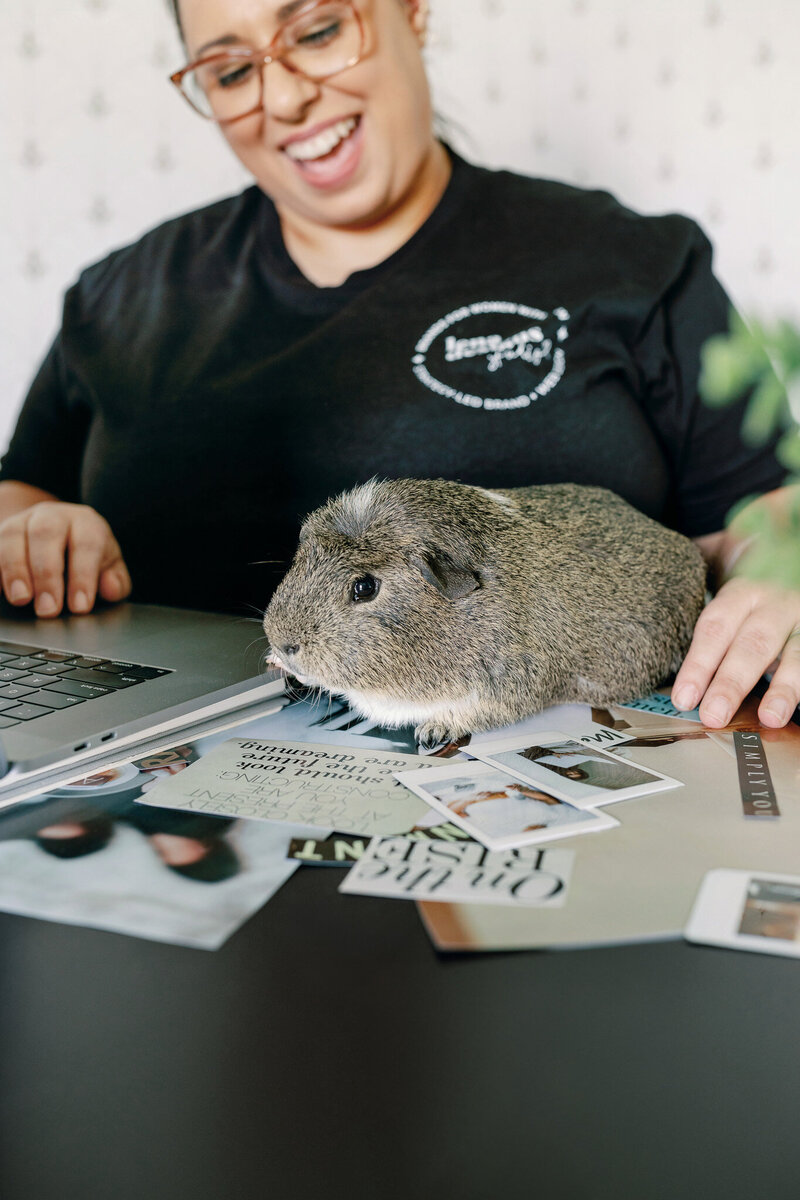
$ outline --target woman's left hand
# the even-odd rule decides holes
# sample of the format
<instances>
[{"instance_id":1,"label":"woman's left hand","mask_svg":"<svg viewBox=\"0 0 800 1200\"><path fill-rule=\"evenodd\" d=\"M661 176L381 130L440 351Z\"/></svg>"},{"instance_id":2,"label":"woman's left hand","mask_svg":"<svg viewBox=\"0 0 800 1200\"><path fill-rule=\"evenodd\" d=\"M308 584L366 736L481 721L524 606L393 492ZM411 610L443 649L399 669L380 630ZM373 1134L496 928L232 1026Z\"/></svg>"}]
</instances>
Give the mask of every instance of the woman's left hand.
<instances>
[{"instance_id":1,"label":"woman's left hand","mask_svg":"<svg viewBox=\"0 0 800 1200\"><path fill-rule=\"evenodd\" d=\"M772 680L759 705L758 716L763 725L777 729L787 724L800 700L800 592L735 576L723 584L698 619L690 648L673 684L672 701L679 709L690 710L700 705L700 718L706 726L717 728L728 724L744 699L765 672L773 670Z\"/></svg>"}]
</instances>

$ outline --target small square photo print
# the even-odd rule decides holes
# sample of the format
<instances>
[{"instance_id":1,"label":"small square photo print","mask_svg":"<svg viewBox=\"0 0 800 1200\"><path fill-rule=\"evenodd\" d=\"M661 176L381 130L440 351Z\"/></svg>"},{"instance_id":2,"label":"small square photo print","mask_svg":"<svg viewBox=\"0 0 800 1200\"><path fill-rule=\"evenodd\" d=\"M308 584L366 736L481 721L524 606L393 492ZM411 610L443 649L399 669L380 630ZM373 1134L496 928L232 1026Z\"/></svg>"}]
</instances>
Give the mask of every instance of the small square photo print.
<instances>
[{"instance_id":1,"label":"small square photo print","mask_svg":"<svg viewBox=\"0 0 800 1200\"><path fill-rule=\"evenodd\" d=\"M460 826L490 849L502 849L563 838L575 834L601 831L619 825L615 819L593 810L575 807L537 786L518 779L485 763L460 762L450 766L426 770L397 773L395 777L454 823Z\"/></svg>"},{"instance_id":2,"label":"small square photo print","mask_svg":"<svg viewBox=\"0 0 800 1200\"><path fill-rule=\"evenodd\" d=\"M546 790L577 807L592 807L681 786L679 781L594 747L585 745L563 733L550 732L533 735L523 741L518 738L482 743L470 747L470 753L479 759L528 783Z\"/></svg>"},{"instance_id":3,"label":"small square photo print","mask_svg":"<svg viewBox=\"0 0 800 1200\"><path fill-rule=\"evenodd\" d=\"M685 932L686 938L691 941L800 958L800 876L793 876L735 870L720 869L708 873L704 880Z\"/></svg>"}]
</instances>

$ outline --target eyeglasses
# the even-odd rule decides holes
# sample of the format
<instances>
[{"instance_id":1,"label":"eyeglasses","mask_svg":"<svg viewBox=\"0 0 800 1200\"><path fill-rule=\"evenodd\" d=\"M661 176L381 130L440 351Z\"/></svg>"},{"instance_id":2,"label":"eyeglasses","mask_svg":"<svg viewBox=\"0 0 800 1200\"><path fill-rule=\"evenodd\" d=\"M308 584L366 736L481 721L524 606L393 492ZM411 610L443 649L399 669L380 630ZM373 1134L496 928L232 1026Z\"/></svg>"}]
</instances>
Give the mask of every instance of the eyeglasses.
<instances>
[{"instance_id":1,"label":"eyeglasses","mask_svg":"<svg viewBox=\"0 0 800 1200\"><path fill-rule=\"evenodd\" d=\"M221 124L237 121L262 109L264 68L271 63L279 62L289 71L311 81L319 83L356 64L364 54L365 38L362 21L351 0L317 0L303 8L282 25L269 45L259 50L236 46L204 56L171 75L171 81L200 115Z\"/></svg>"}]
</instances>

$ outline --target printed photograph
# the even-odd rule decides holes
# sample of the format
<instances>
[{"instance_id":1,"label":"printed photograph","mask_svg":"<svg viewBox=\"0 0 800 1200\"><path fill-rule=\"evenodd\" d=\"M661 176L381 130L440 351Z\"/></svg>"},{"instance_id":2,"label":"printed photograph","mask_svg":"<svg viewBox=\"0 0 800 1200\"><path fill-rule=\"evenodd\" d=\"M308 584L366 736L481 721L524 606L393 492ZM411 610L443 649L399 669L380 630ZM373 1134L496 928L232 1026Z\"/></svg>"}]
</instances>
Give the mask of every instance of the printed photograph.
<instances>
[{"instance_id":1,"label":"printed photograph","mask_svg":"<svg viewBox=\"0 0 800 1200\"><path fill-rule=\"evenodd\" d=\"M677 781L630 761L562 735L541 737L529 744L490 743L470 749L476 757L576 805L600 805L628 797L679 785Z\"/></svg>"},{"instance_id":2,"label":"printed photograph","mask_svg":"<svg viewBox=\"0 0 800 1200\"><path fill-rule=\"evenodd\" d=\"M617 824L613 819L589 809L581 809L564 802L545 790L480 764L472 766L446 768L429 771L398 773L397 778L480 841L493 848L548 840L581 832L610 827Z\"/></svg>"},{"instance_id":3,"label":"printed photograph","mask_svg":"<svg viewBox=\"0 0 800 1200\"><path fill-rule=\"evenodd\" d=\"M361 718L334 699L324 703L314 695L291 700L283 710L236 722L199 738L152 751L134 761L103 768L68 785L34 795L0 815L0 911L207 949L216 949L273 895L300 863L285 856L292 837L304 843L321 835L320 828L298 823L255 821L158 808L142 803L159 783L184 771L233 736L316 739L337 745L394 750L413 750L413 731L387 731Z\"/></svg>"},{"instance_id":4,"label":"printed photograph","mask_svg":"<svg viewBox=\"0 0 800 1200\"><path fill-rule=\"evenodd\" d=\"M216 949L289 878L298 864L285 859L288 838L315 832L296 825L271 825L145 807L135 801L166 772L183 769L198 755L196 745L184 745L143 760L144 770L132 763L96 772L73 784L51 791L0 817L0 910L8 912L204 949Z\"/></svg>"},{"instance_id":5,"label":"printed photograph","mask_svg":"<svg viewBox=\"0 0 800 1200\"><path fill-rule=\"evenodd\" d=\"M800 945L800 884L793 884L789 882L752 879L748 886L748 892L738 932L747 935L778 939Z\"/></svg>"}]
</instances>

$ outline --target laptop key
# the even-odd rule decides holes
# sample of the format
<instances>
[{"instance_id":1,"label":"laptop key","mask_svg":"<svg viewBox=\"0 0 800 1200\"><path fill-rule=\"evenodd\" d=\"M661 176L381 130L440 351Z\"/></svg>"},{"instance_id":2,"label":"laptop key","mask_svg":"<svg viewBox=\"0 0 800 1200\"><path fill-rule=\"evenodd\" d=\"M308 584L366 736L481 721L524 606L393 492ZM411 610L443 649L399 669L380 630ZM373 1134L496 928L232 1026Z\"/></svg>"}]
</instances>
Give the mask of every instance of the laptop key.
<instances>
[{"instance_id":1,"label":"laptop key","mask_svg":"<svg viewBox=\"0 0 800 1200\"><path fill-rule=\"evenodd\" d=\"M139 675L128 675L116 674L118 675L105 676L96 681L100 686L110 686L112 689L117 690L145 682Z\"/></svg>"},{"instance_id":2,"label":"laptop key","mask_svg":"<svg viewBox=\"0 0 800 1200\"><path fill-rule=\"evenodd\" d=\"M7 682L12 682L18 680L25 672L8 668L0 668L0 681Z\"/></svg>"},{"instance_id":3,"label":"laptop key","mask_svg":"<svg viewBox=\"0 0 800 1200\"><path fill-rule=\"evenodd\" d=\"M39 660L54 663L68 662L73 656L68 653L46 650L40 651L36 654L31 656Z\"/></svg>"},{"instance_id":4,"label":"laptop key","mask_svg":"<svg viewBox=\"0 0 800 1200\"><path fill-rule=\"evenodd\" d=\"M0 652L6 652L18 657L22 655L35 655L42 652L42 647L0 640Z\"/></svg>"},{"instance_id":5,"label":"laptop key","mask_svg":"<svg viewBox=\"0 0 800 1200\"><path fill-rule=\"evenodd\" d=\"M97 668L97 672L102 675L122 675L135 677L141 680L147 680L171 673L170 669L161 669L118 662L110 662Z\"/></svg>"},{"instance_id":6,"label":"laptop key","mask_svg":"<svg viewBox=\"0 0 800 1200\"><path fill-rule=\"evenodd\" d=\"M0 685L0 698L6 698L10 700L17 700L30 694L33 689L29 687L24 687L17 683Z\"/></svg>"},{"instance_id":7,"label":"laptop key","mask_svg":"<svg viewBox=\"0 0 800 1200\"><path fill-rule=\"evenodd\" d=\"M13 708L6 710L6 714L16 720L28 721L47 714L52 713L51 709L38 705L33 705L26 702L17 705Z\"/></svg>"},{"instance_id":8,"label":"laptop key","mask_svg":"<svg viewBox=\"0 0 800 1200\"><path fill-rule=\"evenodd\" d=\"M50 682L50 676L38 673L32 673L30 674L25 674L12 685L7 685L10 686L38 688ZM2 689L0 689L0 694L2 694Z\"/></svg>"},{"instance_id":9,"label":"laptop key","mask_svg":"<svg viewBox=\"0 0 800 1200\"><path fill-rule=\"evenodd\" d=\"M77 696L83 699L89 699L112 693L115 689L108 687L101 687L67 679L55 679L47 686L46 690L68 695Z\"/></svg>"},{"instance_id":10,"label":"laptop key","mask_svg":"<svg viewBox=\"0 0 800 1200\"><path fill-rule=\"evenodd\" d=\"M19 702L20 697L0 697L0 711L13 707ZM26 690L21 694L26 697L32 694L29 690Z\"/></svg>"},{"instance_id":11,"label":"laptop key","mask_svg":"<svg viewBox=\"0 0 800 1200\"><path fill-rule=\"evenodd\" d=\"M72 680L116 690L144 682L139 676L116 674L103 674L94 671L74 669L69 678Z\"/></svg>"},{"instance_id":12,"label":"laptop key","mask_svg":"<svg viewBox=\"0 0 800 1200\"><path fill-rule=\"evenodd\" d=\"M0 729L7 729L20 723L19 721L1 714L0 715Z\"/></svg>"},{"instance_id":13,"label":"laptop key","mask_svg":"<svg viewBox=\"0 0 800 1200\"><path fill-rule=\"evenodd\" d=\"M35 669L37 674L50 676L69 675L74 668L69 666L64 662L58 662L46 663L42 662Z\"/></svg>"},{"instance_id":14,"label":"laptop key","mask_svg":"<svg viewBox=\"0 0 800 1200\"><path fill-rule=\"evenodd\" d=\"M26 702L37 704L54 709L68 708L84 702L86 698L66 695L55 691L50 686L45 690L29 692L26 697Z\"/></svg>"},{"instance_id":15,"label":"laptop key","mask_svg":"<svg viewBox=\"0 0 800 1200\"><path fill-rule=\"evenodd\" d=\"M68 660L69 665L80 668L90 669L106 663L108 659L85 656L83 657L73 657Z\"/></svg>"},{"instance_id":16,"label":"laptop key","mask_svg":"<svg viewBox=\"0 0 800 1200\"><path fill-rule=\"evenodd\" d=\"M22 671L28 671L35 670L40 665L39 660L33 657L18 657L8 660L3 666Z\"/></svg>"}]
</instances>

